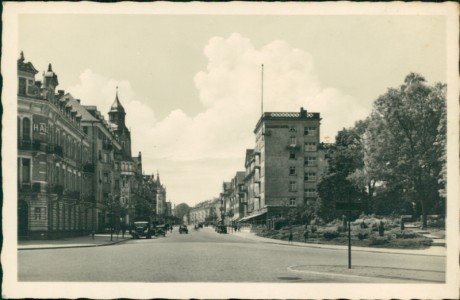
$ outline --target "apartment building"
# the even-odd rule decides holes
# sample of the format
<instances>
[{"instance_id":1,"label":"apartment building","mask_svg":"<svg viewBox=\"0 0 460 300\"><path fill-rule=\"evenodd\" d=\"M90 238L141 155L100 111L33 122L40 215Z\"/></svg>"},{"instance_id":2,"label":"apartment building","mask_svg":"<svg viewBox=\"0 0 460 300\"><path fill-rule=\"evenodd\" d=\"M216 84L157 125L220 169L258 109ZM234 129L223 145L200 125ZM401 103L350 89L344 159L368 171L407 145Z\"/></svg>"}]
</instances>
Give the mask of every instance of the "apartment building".
<instances>
[{"instance_id":1,"label":"apartment building","mask_svg":"<svg viewBox=\"0 0 460 300\"><path fill-rule=\"evenodd\" d=\"M246 170L245 181L247 189L247 216L241 219L242 222L252 222L270 224L274 220L284 215L289 209L312 202L317 198L317 183L325 166L324 152L320 147L320 113L308 112L301 107L300 112L269 112L263 113L254 130L256 141L254 149L247 150L245 162Z\"/></svg>"}]
</instances>

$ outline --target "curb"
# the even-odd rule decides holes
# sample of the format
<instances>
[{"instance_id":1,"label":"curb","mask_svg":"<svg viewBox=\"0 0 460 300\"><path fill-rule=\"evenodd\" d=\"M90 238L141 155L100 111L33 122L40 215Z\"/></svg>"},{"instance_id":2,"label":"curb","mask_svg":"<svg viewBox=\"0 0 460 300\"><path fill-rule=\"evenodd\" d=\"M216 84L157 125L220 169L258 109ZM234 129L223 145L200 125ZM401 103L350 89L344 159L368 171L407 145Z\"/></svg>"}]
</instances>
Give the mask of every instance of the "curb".
<instances>
[{"instance_id":1,"label":"curb","mask_svg":"<svg viewBox=\"0 0 460 300\"><path fill-rule=\"evenodd\" d=\"M288 246L302 247L322 249L335 250L347 250L347 246L336 245L318 244L313 244L309 243L301 244L285 243L272 239L260 237L257 236L257 240L250 237L246 237L238 235L240 237L245 239L259 242L264 243L274 244ZM357 248L352 246L352 251L367 252L377 253L396 254L413 255L424 256L428 256L445 257L447 254L427 253L408 253L403 250L394 248L375 248L363 249L363 247ZM331 246L340 246L338 247L329 247ZM424 251L422 250L415 250L416 251ZM444 249L446 247L441 247ZM341 246L342 248L338 248ZM390 250L392 251L385 251Z\"/></svg>"},{"instance_id":2,"label":"curb","mask_svg":"<svg viewBox=\"0 0 460 300\"><path fill-rule=\"evenodd\" d=\"M109 246L132 240L132 238L128 239L107 243L101 244L91 244L77 245L73 245L50 247L36 247L24 248L18 247L18 250L44 250L57 249L76 248L83 248L98 247Z\"/></svg>"}]
</instances>

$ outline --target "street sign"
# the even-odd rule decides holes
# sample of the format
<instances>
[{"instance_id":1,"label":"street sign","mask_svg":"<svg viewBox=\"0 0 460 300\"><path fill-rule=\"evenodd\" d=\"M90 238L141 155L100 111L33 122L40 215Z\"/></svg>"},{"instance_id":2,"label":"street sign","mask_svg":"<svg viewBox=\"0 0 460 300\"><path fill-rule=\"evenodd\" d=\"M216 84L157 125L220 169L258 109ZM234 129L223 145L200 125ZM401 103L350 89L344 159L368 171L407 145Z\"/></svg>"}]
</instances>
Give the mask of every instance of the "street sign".
<instances>
[{"instance_id":1,"label":"street sign","mask_svg":"<svg viewBox=\"0 0 460 300\"><path fill-rule=\"evenodd\" d=\"M358 211L362 209L362 203L360 202L336 202L335 204L336 210L344 211L353 210L358 210Z\"/></svg>"}]
</instances>

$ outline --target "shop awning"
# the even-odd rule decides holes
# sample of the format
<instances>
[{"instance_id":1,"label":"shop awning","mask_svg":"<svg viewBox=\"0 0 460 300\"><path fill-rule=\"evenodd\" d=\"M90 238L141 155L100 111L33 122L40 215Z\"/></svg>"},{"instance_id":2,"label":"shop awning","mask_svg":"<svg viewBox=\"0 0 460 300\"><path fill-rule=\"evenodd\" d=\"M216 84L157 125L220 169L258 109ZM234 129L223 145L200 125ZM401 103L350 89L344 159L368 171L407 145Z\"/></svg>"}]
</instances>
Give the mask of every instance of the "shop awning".
<instances>
[{"instance_id":1,"label":"shop awning","mask_svg":"<svg viewBox=\"0 0 460 300\"><path fill-rule=\"evenodd\" d=\"M256 214L244 217L237 222L242 222L258 217L267 213L266 210L265 212L261 212Z\"/></svg>"}]
</instances>

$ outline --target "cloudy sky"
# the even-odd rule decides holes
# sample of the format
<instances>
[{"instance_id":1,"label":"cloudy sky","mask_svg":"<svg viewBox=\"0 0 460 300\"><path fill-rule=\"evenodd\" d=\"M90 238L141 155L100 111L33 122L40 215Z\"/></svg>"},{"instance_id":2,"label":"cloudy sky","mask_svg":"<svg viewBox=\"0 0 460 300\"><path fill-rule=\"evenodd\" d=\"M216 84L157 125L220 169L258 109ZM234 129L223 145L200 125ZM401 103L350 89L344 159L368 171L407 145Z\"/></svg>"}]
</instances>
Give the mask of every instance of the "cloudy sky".
<instances>
[{"instance_id":1,"label":"cloudy sky","mask_svg":"<svg viewBox=\"0 0 460 300\"><path fill-rule=\"evenodd\" d=\"M431 83L446 80L446 51L445 20L443 16L385 16L219 15L132 15L28 14L19 16L19 48L38 70L43 71L50 62L59 77L59 88L71 93L86 105L97 105L100 111L106 114L115 97L115 87L119 86L119 97L127 112L127 126L131 129L133 142L132 153L142 151L145 174L151 174L159 170L162 182L166 185L168 198L175 204L185 202L190 205L219 195L223 181L228 181L237 171L244 170L245 149L254 147L253 129L260 116L261 74L260 66L264 63L264 111L298 111L302 106L309 111L320 112L322 117L322 140L333 140L338 130L350 126L370 113L373 101L390 87L398 86L409 72L419 72Z\"/></svg>"}]
</instances>

